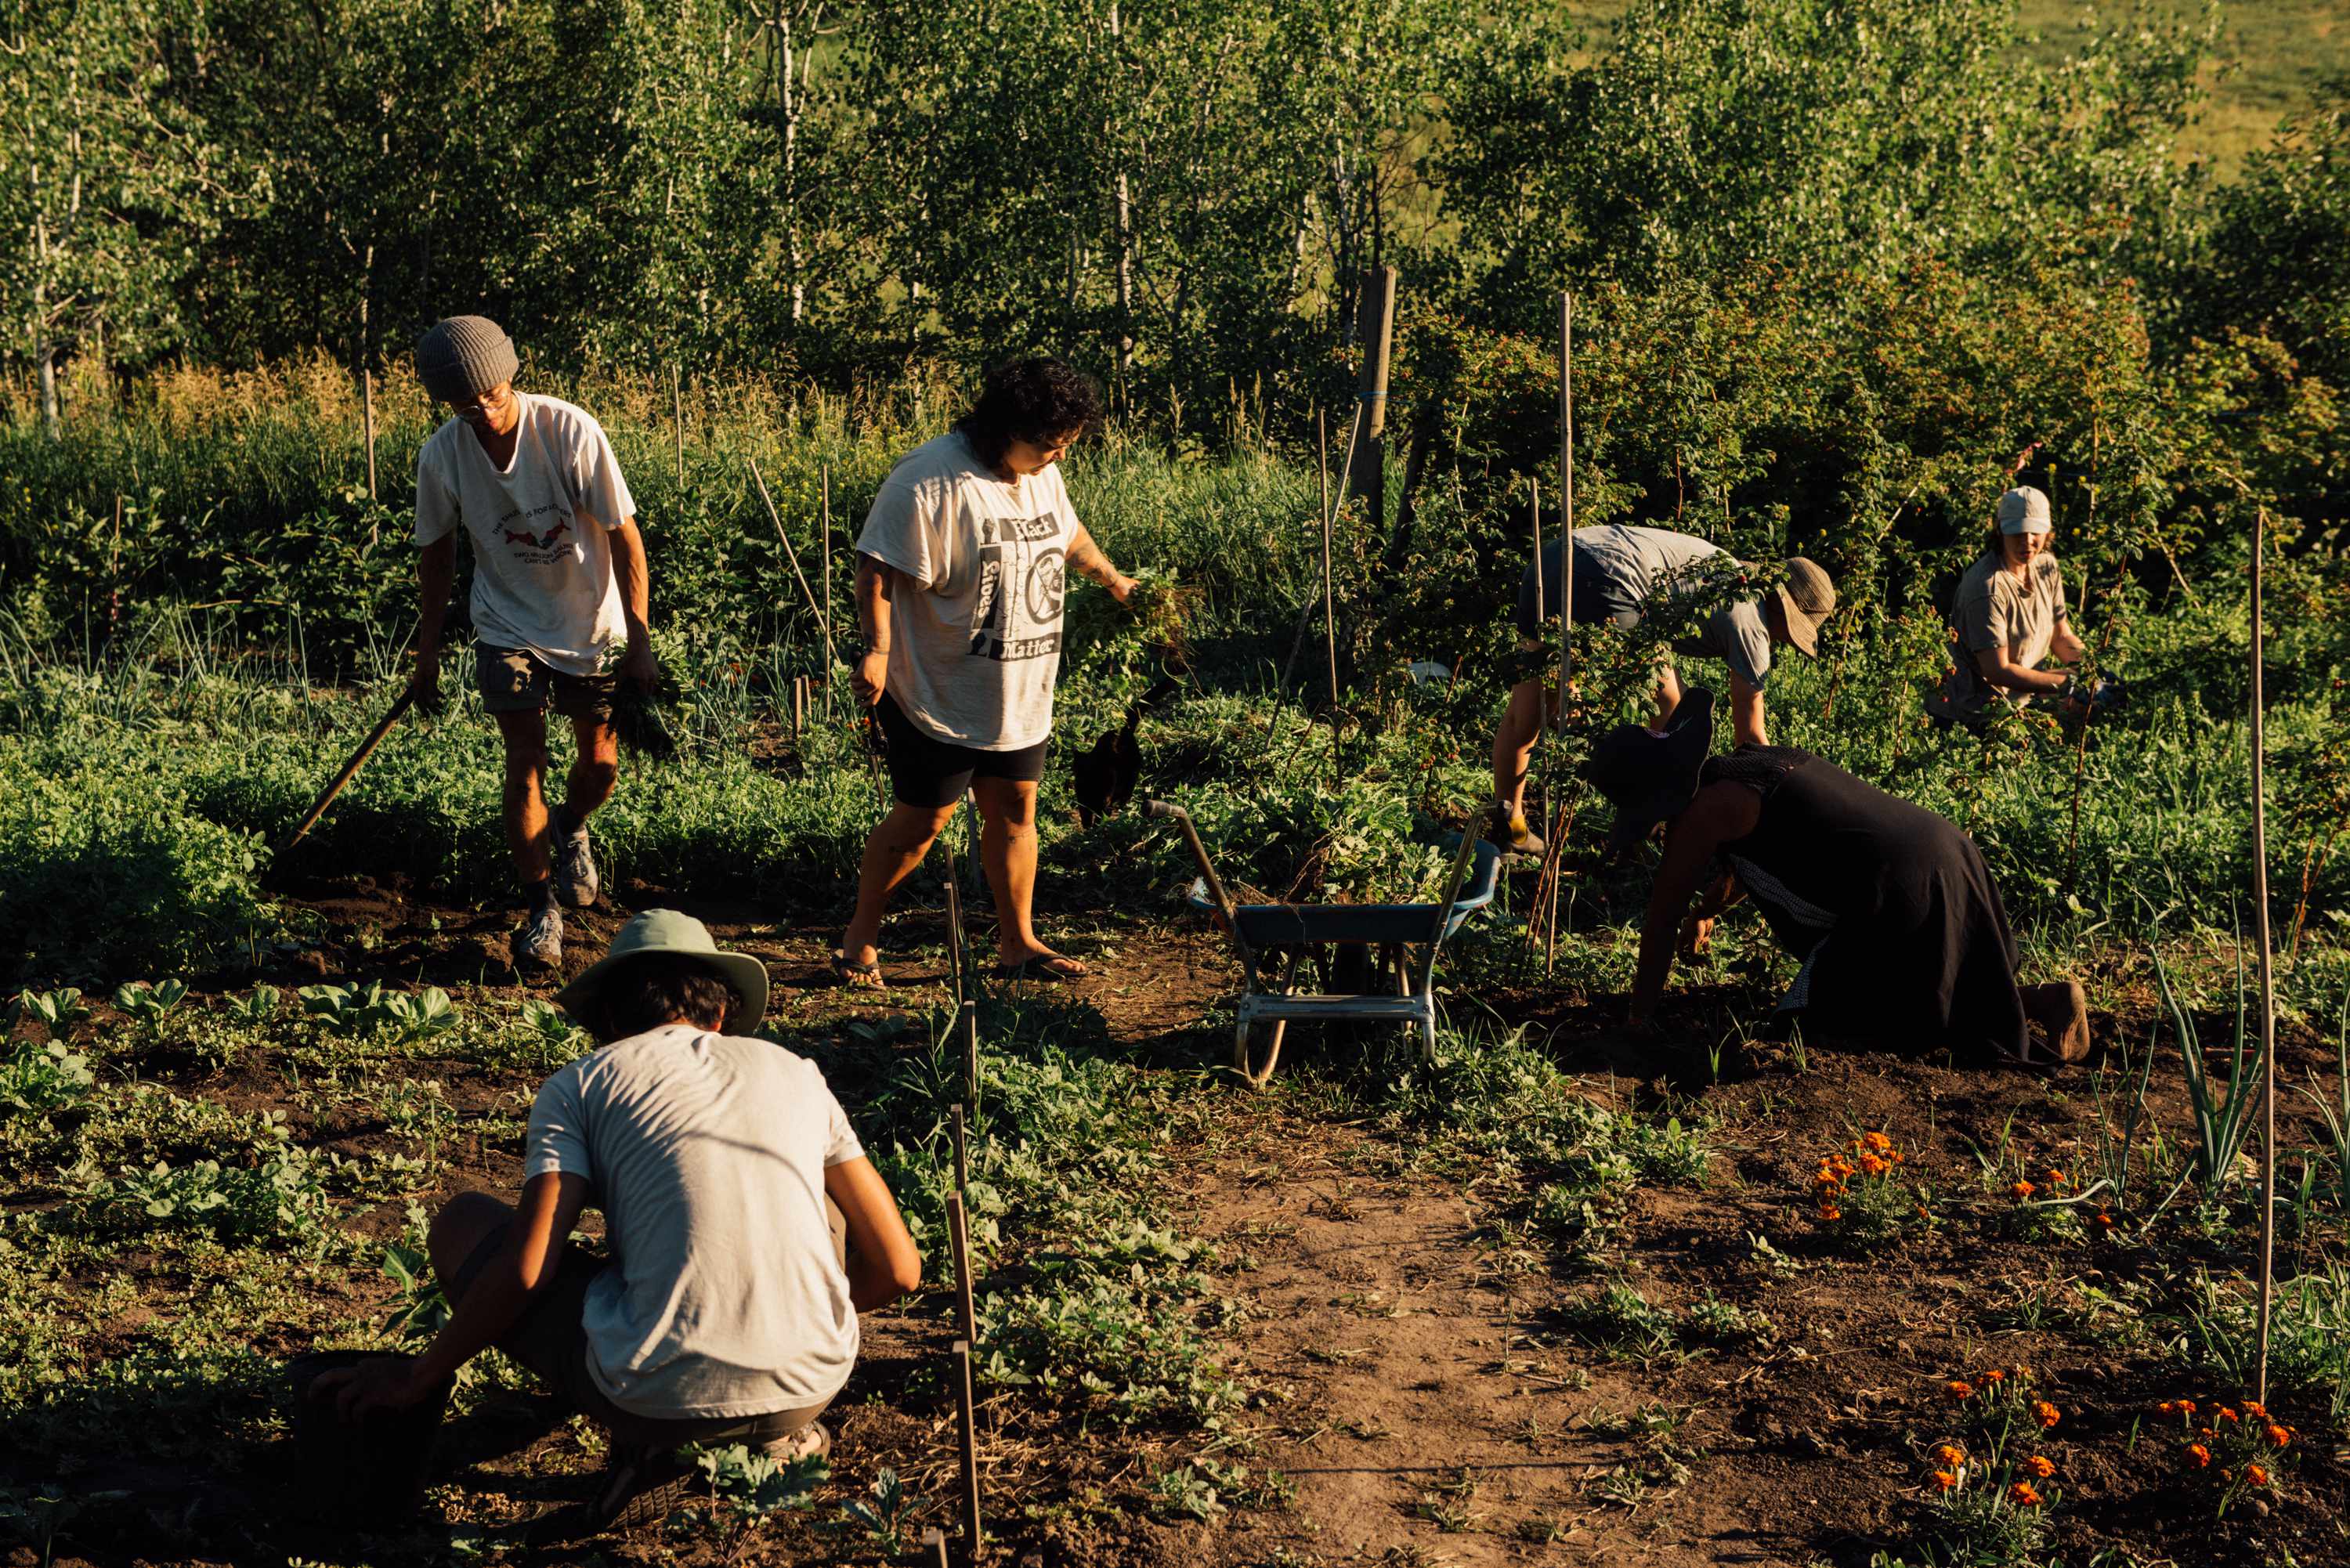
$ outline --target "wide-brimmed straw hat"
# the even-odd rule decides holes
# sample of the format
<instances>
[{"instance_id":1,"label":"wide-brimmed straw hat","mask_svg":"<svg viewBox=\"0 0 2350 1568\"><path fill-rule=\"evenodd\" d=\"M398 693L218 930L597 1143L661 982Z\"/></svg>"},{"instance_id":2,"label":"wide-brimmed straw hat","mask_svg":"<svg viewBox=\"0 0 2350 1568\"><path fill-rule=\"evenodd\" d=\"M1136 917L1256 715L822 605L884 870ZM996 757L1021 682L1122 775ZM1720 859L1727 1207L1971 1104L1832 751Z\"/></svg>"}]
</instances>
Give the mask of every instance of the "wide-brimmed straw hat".
<instances>
[{"instance_id":1,"label":"wide-brimmed straw hat","mask_svg":"<svg viewBox=\"0 0 2350 1568\"><path fill-rule=\"evenodd\" d=\"M1785 621L1789 643L1807 658L1816 657L1819 628L1833 611L1836 603L1833 582L1826 571L1807 557L1794 556L1784 562L1788 578L1773 589Z\"/></svg>"},{"instance_id":2,"label":"wide-brimmed straw hat","mask_svg":"<svg viewBox=\"0 0 2350 1568\"><path fill-rule=\"evenodd\" d=\"M702 960L725 981L741 999L742 1007L730 1027L745 1033L761 1020L768 999L768 978L763 963L753 955L720 950L702 921L673 909L651 909L630 919L613 939L606 955L565 986L555 1000L574 1017L584 1020L593 1016L602 993L617 973L635 961L661 953Z\"/></svg>"},{"instance_id":3,"label":"wide-brimmed straw hat","mask_svg":"<svg viewBox=\"0 0 2350 1568\"><path fill-rule=\"evenodd\" d=\"M1685 691L1661 738L1640 724L1623 724L1598 740L1582 773L1617 809L1608 845L1612 852L1622 849L1644 837L1658 823L1673 817L1691 803L1699 787L1700 767L1711 750L1713 694L1706 687L1691 687Z\"/></svg>"}]
</instances>

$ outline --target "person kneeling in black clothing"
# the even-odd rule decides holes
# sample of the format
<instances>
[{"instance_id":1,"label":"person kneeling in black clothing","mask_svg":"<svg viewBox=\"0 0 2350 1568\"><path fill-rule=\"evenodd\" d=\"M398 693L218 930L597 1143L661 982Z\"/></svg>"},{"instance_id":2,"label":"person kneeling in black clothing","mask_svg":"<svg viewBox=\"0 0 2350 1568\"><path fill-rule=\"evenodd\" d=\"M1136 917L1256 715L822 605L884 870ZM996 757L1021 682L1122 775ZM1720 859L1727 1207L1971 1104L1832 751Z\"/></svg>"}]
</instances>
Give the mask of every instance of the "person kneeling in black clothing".
<instances>
[{"instance_id":1,"label":"person kneeling in black clothing","mask_svg":"<svg viewBox=\"0 0 2350 1568\"><path fill-rule=\"evenodd\" d=\"M2085 994L2076 981L2019 987L2016 949L1998 891L1974 843L1952 824L1796 747L1742 745L1725 756L1711 756L1712 695L1700 688L1689 691L1661 738L1638 724L1617 727L1596 744L1585 774L1617 808L1615 843L1628 846L1665 824L1664 855L1645 919L1629 1019L1648 1027L1663 993L1676 950L1702 951L1712 917L1741 897L1752 897L1779 942L1802 966L1773 1015L1819 1036L1884 1039L2019 1064L2081 1061L2090 1047Z\"/></svg>"}]
</instances>

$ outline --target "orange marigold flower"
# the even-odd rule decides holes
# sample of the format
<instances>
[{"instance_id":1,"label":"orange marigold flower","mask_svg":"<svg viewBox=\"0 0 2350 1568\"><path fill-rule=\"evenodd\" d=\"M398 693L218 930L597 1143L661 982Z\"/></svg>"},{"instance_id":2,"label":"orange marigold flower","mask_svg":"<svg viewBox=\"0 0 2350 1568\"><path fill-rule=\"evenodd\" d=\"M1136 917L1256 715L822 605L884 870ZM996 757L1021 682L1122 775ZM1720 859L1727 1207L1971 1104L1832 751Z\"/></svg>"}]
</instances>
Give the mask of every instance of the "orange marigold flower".
<instances>
[{"instance_id":1,"label":"orange marigold flower","mask_svg":"<svg viewBox=\"0 0 2350 1568\"><path fill-rule=\"evenodd\" d=\"M1842 1212L1840 1209L1831 1205L1823 1207L1820 1211L1820 1218L1826 1221L1834 1221L1840 1219Z\"/></svg>"},{"instance_id":2,"label":"orange marigold flower","mask_svg":"<svg viewBox=\"0 0 2350 1568\"><path fill-rule=\"evenodd\" d=\"M2227 1407L2220 1407L2214 1412L2217 1419L2231 1422L2238 1422L2240 1418L2236 1411Z\"/></svg>"},{"instance_id":3,"label":"orange marigold flower","mask_svg":"<svg viewBox=\"0 0 2350 1568\"><path fill-rule=\"evenodd\" d=\"M1915 1211L1919 1218L1925 1220L1931 1220L1931 1215L1927 1206L1921 1203L1914 1206Z\"/></svg>"},{"instance_id":4,"label":"orange marigold flower","mask_svg":"<svg viewBox=\"0 0 2350 1568\"><path fill-rule=\"evenodd\" d=\"M2203 1444L2199 1442L2188 1446L2186 1452L2197 1468L2207 1468L2210 1461L2210 1454L2209 1449Z\"/></svg>"},{"instance_id":5,"label":"orange marigold flower","mask_svg":"<svg viewBox=\"0 0 2350 1568\"><path fill-rule=\"evenodd\" d=\"M1961 1466L1967 1461L1963 1450L1953 1445L1946 1444L1936 1447L1932 1456L1939 1462L1953 1469Z\"/></svg>"},{"instance_id":6,"label":"orange marigold flower","mask_svg":"<svg viewBox=\"0 0 2350 1568\"><path fill-rule=\"evenodd\" d=\"M2005 1374L2002 1370L1994 1367L1987 1370L1981 1375L1981 1381L1986 1384L1995 1385L2003 1380Z\"/></svg>"},{"instance_id":7,"label":"orange marigold flower","mask_svg":"<svg viewBox=\"0 0 2350 1568\"><path fill-rule=\"evenodd\" d=\"M1893 1143L1888 1135L1879 1131L1866 1134L1864 1141L1870 1148L1881 1154L1888 1152L1893 1148Z\"/></svg>"},{"instance_id":8,"label":"orange marigold flower","mask_svg":"<svg viewBox=\"0 0 2350 1568\"><path fill-rule=\"evenodd\" d=\"M1961 1401L1971 1397L1976 1392L1972 1385L1963 1380L1950 1380L1945 1384L1946 1397L1954 1401Z\"/></svg>"},{"instance_id":9,"label":"orange marigold flower","mask_svg":"<svg viewBox=\"0 0 2350 1568\"><path fill-rule=\"evenodd\" d=\"M2022 1468L2035 1479L2049 1480L2054 1474L2055 1467L2052 1461L2043 1456L2034 1455L2024 1460Z\"/></svg>"},{"instance_id":10,"label":"orange marigold flower","mask_svg":"<svg viewBox=\"0 0 2350 1568\"><path fill-rule=\"evenodd\" d=\"M2247 1400L2241 1402L2241 1408L2244 1414L2252 1417L2264 1420L2268 1418L2268 1413L2264 1406L2256 1401Z\"/></svg>"},{"instance_id":11,"label":"orange marigold flower","mask_svg":"<svg viewBox=\"0 0 2350 1568\"><path fill-rule=\"evenodd\" d=\"M2182 1407L2187 1403L2178 1400L2164 1400L2158 1407L2158 1414L2167 1417L2181 1413ZM2187 1407L2190 1414L2192 1407Z\"/></svg>"},{"instance_id":12,"label":"orange marigold flower","mask_svg":"<svg viewBox=\"0 0 2350 1568\"><path fill-rule=\"evenodd\" d=\"M2043 1429L2053 1428L2061 1419L2061 1413L2057 1407L2043 1399L2033 1402L2033 1411L2038 1423Z\"/></svg>"},{"instance_id":13,"label":"orange marigold flower","mask_svg":"<svg viewBox=\"0 0 2350 1568\"><path fill-rule=\"evenodd\" d=\"M2264 1487L2268 1485L2270 1479L2268 1471L2260 1464L2251 1464L2246 1467L2245 1474L2247 1480L2255 1487Z\"/></svg>"},{"instance_id":14,"label":"orange marigold flower","mask_svg":"<svg viewBox=\"0 0 2350 1568\"><path fill-rule=\"evenodd\" d=\"M2012 1184L2010 1190L2014 1197L2020 1199L2030 1198L2036 1189L2033 1184L2028 1180L2020 1179Z\"/></svg>"},{"instance_id":15,"label":"orange marigold flower","mask_svg":"<svg viewBox=\"0 0 2350 1568\"><path fill-rule=\"evenodd\" d=\"M1959 1485L1959 1478L1952 1470L1943 1469L1933 1472L1932 1480L1939 1490L1946 1492L1954 1489Z\"/></svg>"},{"instance_id":16,"label":"orange marigold flower","mask_svg":"<svg viewBox=\"0 0 2350 1568\"><path fill-rule=\"evenodd\" d=\"M2116 1223L2109 1211L2105 1209L2101 1208L2095 1216L2095 1223L2102 1228L2110 1229Z\"/></svg>"},{"instance_id":17,"label":"orange marigold flower","mask_svg":"<svg viewBox=\"0 0 2350 1568\"><path fill-rule=\"evenodd\" d=\"M2051 1188L2061 1187L2066 1184L2067 1179L2062 1171L2054 1168L2049 1168L2043 1171L2043 1179Z\"/></svg>"},{"instance_id":18,"label":"orange marigold flower","mask_svg":"<svg viewBox=\"0 0 2350 1568\"><path fill-rule=\"evenodd\" d=\"M2019 1507L2036 1507L2042 1505L2043 1500L2040 1492L2028 1482L2019 1480L2011 1486L2009 1494L2012 1501Z\"/></svg>"},{"instance_id":19,"label":"orange marigold flower","mask_svg":"<svg viewBox=\"0 0 2350 1568\"><path fill-rule=\"evenodd\" d=\"M1888 1163L1873 1153L1862 1155L1861 1167L1864 1173L1873 1177L1882 1175L1890 1168Z\"/></svg>"},{"instance_id":20,"label":"orange marigold flower","mask_svg":"<svg viewBox=\"0 0 2350 1568\"><path fill-rule=\"evenodd\" d=\"M2271 1446L2281 1449L2290 1445L2291 1436L2287 1429L2278 1425L2272 1423L2265 1427L2264 1436Z\"/></svg>"}]
</instances>

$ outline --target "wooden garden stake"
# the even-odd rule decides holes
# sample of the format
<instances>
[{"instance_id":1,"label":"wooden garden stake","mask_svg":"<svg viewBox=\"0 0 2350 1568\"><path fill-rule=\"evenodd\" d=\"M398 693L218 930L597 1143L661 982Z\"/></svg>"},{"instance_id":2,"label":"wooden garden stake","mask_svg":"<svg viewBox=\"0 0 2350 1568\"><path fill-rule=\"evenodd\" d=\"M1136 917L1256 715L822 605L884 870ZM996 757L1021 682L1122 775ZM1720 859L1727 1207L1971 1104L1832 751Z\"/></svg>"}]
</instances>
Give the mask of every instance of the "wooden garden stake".
<instances>
[{"instance_id":1,"label":"wooden garden stake","mask_svg":"<svg viewBox=\"0 0 2350 1568\"><path fill-rule=\"evenodd\" d=\"M937 1528L930 1528L923 1531L920 1561L923 1568L951 1568L944 1533Z\"/></svg>"},{"instance_id":2,"label":"wooden garden stake","mask_svg":"<svg viewBox=\"0 0 2350 1568\"><path fill-rule=\"evenodd\" d=\"M1563 290L1559 297L1560 439L1559 474L1562 516L1561 622L1562 631L1558 680L1559 709L1563 743L1564 722L1573 675L1573 610L1572 558L1574 525L1572 370L1572 295ZM1544 972L1550 974L1555 958L1559 869L1563 863L1566 801L1560 802L1560 818L1551 821L1553 871L1549 885Z\"/></svg>"},{"instance_id":3,"label":"wooden garden stake","mask_svg":"<svg viewBox=\"0 0 2350 1568\"><path fill-rule=\"evenodd\" d=\"M1335 630L1335 606L1332 563L1334 522L1330 507L1327 468L1326 416L1316 409L1317 465L1321 517L1321 556L1333 742L1332 755L1334 791L1342 784L1337 742L1339 703L1340 700Z\"/></svg>"},{"instance_id":4,"label":"wooden garden stake","mask_svg":"<svg viewBox=\"0 0 2350 1568\"><path fill-rule=\"evenodd\" d=\"M2265 508L2256 506L2256 531L2251 559L2251 680L2252 824L2255 921L2259 962L2262 1139L2256 1397L2265 1404L2272 1310L2275 1193L2274 1019L2269 899L2265 854L2262 659L2263 639L2262 560L2266 533Z\"/></svg>"},{"instance_id":5,"label":"wooden garden stake","mask_svg":"<svg viewBox=\"0 0 2350 1568\"><path fill-rule=\"evenodd\" d=\"M416 699L413 686L404 688L389 711L351 755L332 781L327 785L280 848L288 849L300 841L321 816L400 717L408 711Z\"/></svg>"},{"instance_id":6,"label":"wooden garden stake","mask_svg":"<svg viewBox=\"0 0 2350 1568\"><path fill-rule=\"evenodd\" d=\"M959 1193L968 1188L968 1169L966 1146L966 1108L961 1102L951 1107L951 1118L956 1189Z\"/></svg>"},{"instance_id":7,"label":"wooden garden stake","mask_svg":"<svg viewBox=\"0 0 2350 1568\"><path fill-rule=\"evenodd\" d=\"M827 461L820 467L822 535L823 621L828 628L833 618L833 602L831 557L832 530L830 509L830 482L829 464ZM836 678L833 663L828 651L825 679L825 717L828 722L833 717Z\"/></svg>"},{"instance_id":8,"label":"wooden garden stake","mask_svg":"<svg viewBox=\"0 0 2350 1568\"><path fill-rule=\"evenodd\" d=\"M955 1363L955 1385L959 1407L959 1429L963 1513L968 1561L977 1561L983 1549L983 1539L976 1439L976 1418L972 1365L972 1346L968 1341L957 1340L951 1350Z\"/></svg>"},{"instance_id":9,"label":"wooden garden stake","mask_svg":"<svg viewBox=\"0 0 2350 1568\"><path fill-rule=\"evenodd\" d=\"M673 362L671 368L672 397L672 437L675 480L681 490L683 483L682 449L682 417L681 376L678 366Z\"/></svg>"},{"instance_id":10,"label":"wooden garden stake","mask_svg":"<svg viewBox=\"0 0 2350 1568\"><path fill-rule=\"evenodd\" d=\"M792 692L793 732L796 740L804 734L806 713L806 676L794 676Z\"/></svg>"},{"instance_id":11,"label":"wooden garden stake","mask_svg":"<svg viewBox=\"0 0 2350 1568\"><path fill-rule=\"evenodd\" d=\"M948 1195L946 1201L962 1333L965 1341L975 1343L977 1338L974 1293L970 1249L968 1218L963 1195L958 1190Z\"/></svg>"},{"instance_id":12,"label":"wooden garden stake","mask_svg":"<svg viewBox=\"0 0 2350 1568\"><path fill-rule=\"evenodd\" d=\"M813 614L818 621L827 670L833 662L833 644L829 618L820 606L801 568L754 458L750 460L750 466L762 500L769 512L787 560Z\"/></svg>"},{"instance_id":13,"label":"wooden garden stake","mask_svg":"<svg viewBox=\"0 0 2350 1568\"><path fill-rule=\"evenodd\" d=\"M962 924L961 916L959 879L953 848L946 835L941 834L940 844L945 865L946 948L952 994L959 1010L965 998L962 943Z\"/></svg>"},{"instance_id":14,"label":"wooden garden stake","mask_svg":"<svg viewBox=\"0 0 2350 1568\"><path fill-rule=\"evenodd\" d=\"M962 1002L960 1023L962 1035L965 1104L976 1107L979 1103L979 1047L976 1000L967 999Z\"/></svg>"},{"instance_id":15,"label":"wooden garden stake","mask_svg":"<svg viewBox=\"0 0 2350 1568\"><path fill-rule=\"evenodd\" d=\"M371 503L378 499L376 462L376 429L373 407L371 370L363 368L361 375L363 414L363 433L366 451L366 469L369 497Z\"/></svg>"}]
</instances>

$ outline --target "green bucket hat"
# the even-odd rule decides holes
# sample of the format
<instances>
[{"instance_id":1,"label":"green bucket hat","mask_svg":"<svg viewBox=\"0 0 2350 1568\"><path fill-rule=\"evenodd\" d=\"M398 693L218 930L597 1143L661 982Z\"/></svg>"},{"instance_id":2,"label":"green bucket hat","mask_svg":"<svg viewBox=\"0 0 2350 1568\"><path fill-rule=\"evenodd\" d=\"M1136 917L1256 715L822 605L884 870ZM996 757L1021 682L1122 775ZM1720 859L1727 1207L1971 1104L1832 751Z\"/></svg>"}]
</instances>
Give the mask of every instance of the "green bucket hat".
<instances>
[{"instance_id":1,"label":"green bucket hat","mask_svg":"<svg viewBox=\"0 0 2350 1568\"><path fill-rule=\"evenodd\" d=\"M763 1018L768 997L768 977L763 963L752 955L719 950L703 922L674 909L651 909L630 919L613 939L606 955L559 991L556 1002L577 1019L592 1016L598 1000L617 971L634 960L655 954L685 955L703 961L723 977L742 1000L742 1011L732 1026L746 1032Z\"/></svg>"},{"instance_id":2,"label":"green bucket hat","mask_svg":"<svg viewBox=\"0 0 2350 1568\"><path fill-rule=\"evenodd\" d=\"M1701 767L1711 748L1713 696L1708 687L1687 688L1661 738L1638 723L1619 726L1595 742L1582 775L1618 809L1609 839L1610 853L1617 853L1639 842L1659 822L1672 818L1688 806L1698 793Z\"/></svg>"}]
</instances>

